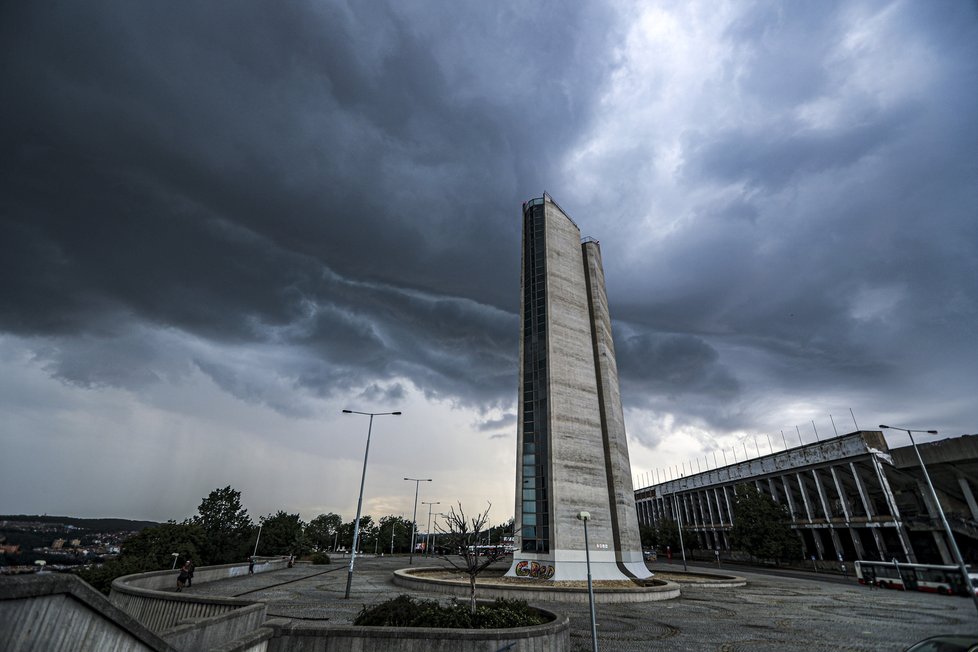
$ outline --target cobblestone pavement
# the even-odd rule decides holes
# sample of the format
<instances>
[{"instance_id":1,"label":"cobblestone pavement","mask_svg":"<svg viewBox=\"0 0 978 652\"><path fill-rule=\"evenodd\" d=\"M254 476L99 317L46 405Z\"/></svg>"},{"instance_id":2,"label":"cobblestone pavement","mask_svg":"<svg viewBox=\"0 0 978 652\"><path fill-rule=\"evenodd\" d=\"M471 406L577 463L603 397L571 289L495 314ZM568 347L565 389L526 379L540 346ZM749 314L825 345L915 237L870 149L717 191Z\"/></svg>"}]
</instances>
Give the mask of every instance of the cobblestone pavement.
<instances>
[{"instance_id":1,"label":"cobblestone pavement","mask_svg":"<svg viewBox=\"0 0 978 652\"><path fill-rule=\"evenodd\" d=\"M651 603L596 606L600 650L609 651L675 650L732 652L747 651L865 651L900 650L925 637L948 633L978 633L978 619L972 601L962 598L876 589L851 584L757 574L739 568L734 572L749 579L746 587L719 589L684 585L680 599ZM362 607L403 593L424 595L392 585L392 570L408 566L406 557L358 558L350 601L343 599L349 562L339 559L329 566L298 565L294 568L195 586L186 592L239 597L268 603L268 615L312 623L349 624ZM572 649L590 651L590 626L588 604L542 603L538 606L570 616ZM415 566L444 565L440 561L415 560ZM675 572L672 565L662 572Z\"/></svg>"}]
</instances>

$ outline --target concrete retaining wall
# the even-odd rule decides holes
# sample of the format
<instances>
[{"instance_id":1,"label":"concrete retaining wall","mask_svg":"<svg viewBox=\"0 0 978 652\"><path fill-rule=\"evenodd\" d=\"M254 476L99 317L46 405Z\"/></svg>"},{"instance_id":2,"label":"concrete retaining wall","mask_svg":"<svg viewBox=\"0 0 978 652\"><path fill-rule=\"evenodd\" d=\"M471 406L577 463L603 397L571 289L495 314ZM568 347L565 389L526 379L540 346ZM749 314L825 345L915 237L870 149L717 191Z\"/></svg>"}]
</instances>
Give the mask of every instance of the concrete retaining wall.
<instances>
[{"instance_id":1,"label":"concrete retaining wall","mask_svg":"<svg viewBox=\"0 0 978 652\"><path fill-rule=\"evenodd\" d=\"M268 652L360 652L368 650L372 652L483 652L505 648L510 652L562 652L570 650L569 618L541 609L536 611L554 619L551 623L525 628L477 630L465 629L371 627L343 626L318 626L302 624L292 624L284 620L270 620L265 624L276 632L268 644Z\"/></svg>"},{"instance_id":2,"label":"concrete retaining wall","mask_svg":"<svg viewBox=\"0 0 978 652\"><path fill-rule=\"evenodd\" d=\"M266 605L247 600L174 592L178 571L159 571L119 577L113 582L110 597L111 603L160 636L178 650L206 650L220 646L238 650L264 650L271 631L255 634L266 618ZM194 582L201 583L248 575L248 564L199 567L195 572ZM285 560L273 560L255 564L255 573L287 567Z\"/></svg>"},{"instance_id":3,"label":"concrete retaining wall","mask_svg":"<svg viewBox=\"0 0 978 652\"><path fill-rule=\"evenodd\" d=\"M125 613L110 604L104 596L76 576L44 573L0 578L0 649L5 652L98 650L108 652L139 651L174 652L174 648Z\"/></svg>"},{"instance_id":4,"label":"concrete retaining wall","mask_svg":"<svg viewBox=\"0 0 978 652\"><path fill-rule=\"evenodd\" d=\"M551 601L577 603L588 603L589 597L586 588L569 588L545 585L537 586L528 586L486 585L482 584L477 587L477 596L481 599L494 599L499 598L525 600L531 602L547 602ZM401 569L394 572L393 581L395 585L420 591L468 597L470 593L468 582L462 582L425 576L425 571L442 573L444 569L428 567L413 569ZM605 588L594 588L595 603L629 603L661 601L680 597L680 585L670 582L664 582L659 586L615 589Z\"/></svg>"}]
</instances>

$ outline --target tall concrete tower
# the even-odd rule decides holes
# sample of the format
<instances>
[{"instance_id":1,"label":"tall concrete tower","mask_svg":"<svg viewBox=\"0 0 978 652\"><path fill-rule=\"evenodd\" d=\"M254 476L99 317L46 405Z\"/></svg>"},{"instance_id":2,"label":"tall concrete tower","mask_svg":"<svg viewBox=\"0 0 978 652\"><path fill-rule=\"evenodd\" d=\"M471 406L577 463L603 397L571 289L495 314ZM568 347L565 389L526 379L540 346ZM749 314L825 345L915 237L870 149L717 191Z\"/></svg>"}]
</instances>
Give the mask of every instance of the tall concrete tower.
<instances>
[{"instance_id":1,"label":"tall concrete tower","mask_svg":"<svg viewBox=\"0 0 978 652\"><path fill-rule=\"evenodd\" d=\"M515 526L517 549L509 575L559 580L586 580L583 524L575 517L581 511L589 511L588 534L593 579L644 578L650 576L642 557L606 291L599 242L581 238L579 228L547 194L523 204L522 290Z\"/></svg>"}]
</instances>

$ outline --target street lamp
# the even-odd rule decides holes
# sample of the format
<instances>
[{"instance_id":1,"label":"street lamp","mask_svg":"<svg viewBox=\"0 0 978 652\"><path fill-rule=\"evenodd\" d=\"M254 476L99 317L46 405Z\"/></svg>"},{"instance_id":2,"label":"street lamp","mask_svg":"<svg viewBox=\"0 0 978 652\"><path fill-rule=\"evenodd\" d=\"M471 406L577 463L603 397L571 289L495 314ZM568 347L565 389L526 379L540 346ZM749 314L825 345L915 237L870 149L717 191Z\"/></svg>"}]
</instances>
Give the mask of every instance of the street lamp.
<instances>
[{"instance_id":1,"label":"street lamp","mask_svg":"<svg viewBox=\"0 0 978 652\"><path fill-rule=\"evenodd\" d=\"M263 524L261 521L260 523L255 545L253 552L253 557L257 556L257 550L260 539Z\"/></svg>"},{"instance_id":2,"label":"street lamp","mask_svg":"<svg viewBox=\"0 0 978 652\"><path fill-rule=\"evenodd\" d=\"M393 415L401 415L401 411L382 413L376 413L362 412L345 409L341 411L346 414L357 414L369 417L368 434L366 443L363 467L356 515L354 523L354 535L349 567L344 598L349 600L356 555L359 537L359 531L363 494L371 434L372 430L372 423L374 416Z\"/></svg>"},{"instance_id":3,"label":"street lamp","mask_svg":"<svg viewBox=\"0 0 978 652\"><path fill-rule=\"evenodd\" d=\"M584 531L588 592L589 598L592 640L592 652L597 652L598 648L596 628L596 621L594 603L592 577L590 563L587 523L590 518L590 513L586 511L582 511L577 514L577 519L584 523Z\"/></svg>"},{"instance_id":4,"label":"street lamp","mask_svg":"<svg viewBox=\"0 0 978 652\"><path fill-rule=\"evenodd\" d=\"M957 544L952 531L946 519L945 515L926 467L912 434L917 433L931 434L935 435L939 432L935 430L912 430L899 427L880 425L879 429L891 429L906 432L910 439L929 489L930 495L937 510L956 561L960 568L965 587L978 609L978 597L972 584L968 571Z\"/></svg>"},{"instance_id":5,"label":"street lamp","mask_svg":"<svg viewBox=\"0 0 978 652\"><path fill-rule=\"evenodd\" d=\"M177 562L178 556L179 558L179 553L175 552L170 554L173 558L173 564L171 568L171 570L175 570L175 566Z\"/></svg>"},{"instance_id":6,"label":"street lamp","mask_svg":"<svg viewBox=\"0 0 978 652\"><path fill-rule=\"evenodd\" d=\"M417 507L418 501L419 483L422 481L432 482L432 479L425 479L409 478L405 477L405 481L416 481L416 491L414 507L414 514L412 522L412 526L411 545L409 559L409 564L413 564L413 556L415 545L416 529Z\"/></svg>"},{"instance_id":7,"label":"street lamp","mask_svg":"<svg viewBox=\"0 0 978 652\"><path fill-rule=\"evenodd\" d=\"M428 505L429 509L428 522L426 530L426 545L425 552L426 556L430 557L429 548L431 520L432 508L433 505L439 505L441 502L428 502L422 501L422 505Z\"/></svg>"},{"instance_id":8,"label":"street lamp","mask_svg":"<svg viewBox=\"0 0 978 652\"><path fill-rule=\"evenodd\" d=\"M681 552L684 568L684 572L688 572L687 562L685 552L682 530L682 522L681 511L678 499L678 493L674 493L673 497L676 507L677 525L680 541Z\"/></svg>"}]
</instances>

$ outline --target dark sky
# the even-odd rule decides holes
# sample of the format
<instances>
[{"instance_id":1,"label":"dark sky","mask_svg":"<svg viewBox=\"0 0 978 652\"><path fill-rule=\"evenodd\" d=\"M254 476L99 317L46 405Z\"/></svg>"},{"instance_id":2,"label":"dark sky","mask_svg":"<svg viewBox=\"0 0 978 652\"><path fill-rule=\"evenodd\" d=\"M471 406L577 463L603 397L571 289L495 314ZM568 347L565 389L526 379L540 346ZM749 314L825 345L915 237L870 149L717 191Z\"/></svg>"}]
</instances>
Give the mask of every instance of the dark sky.
<instances>
[{"instance_id":1,"label":"dark sky","mask_svg":"<svg viewBox=\"0 0 978 652\"><path fill-rule=\"evenodd\" d=\"M309 518L329 509L352 519L367 423L339 410L405 411L375 422L365 506L376 514L410 512L414 496L401 476L435 477L428 498L476 505L490 499L499 521L512 514L521 203L546 191L602 246L635 475L666 468L786 431L804 439L840 432L887 422L957 435L978 430L978 4L962 0L926 2L376 3L4 3L0 9L0 290L0 511L183 519L212 488L232 484L255 516L282 508Z\"/></svg>"}]
</instances>

